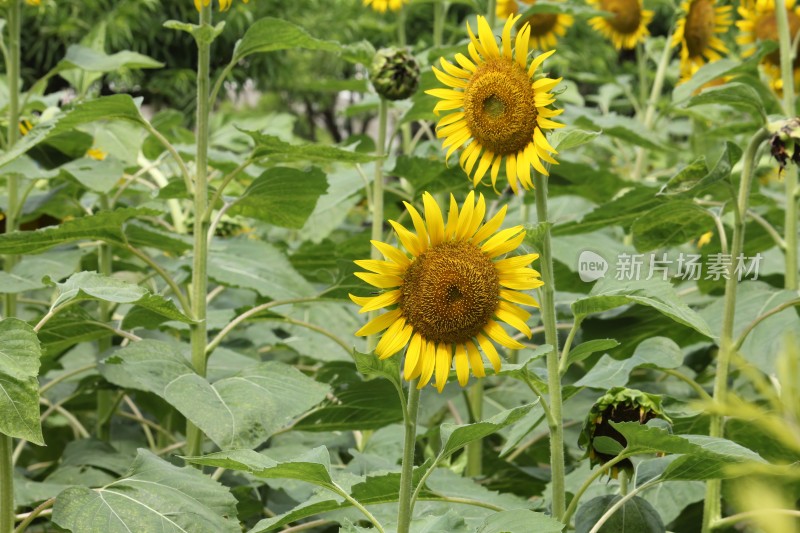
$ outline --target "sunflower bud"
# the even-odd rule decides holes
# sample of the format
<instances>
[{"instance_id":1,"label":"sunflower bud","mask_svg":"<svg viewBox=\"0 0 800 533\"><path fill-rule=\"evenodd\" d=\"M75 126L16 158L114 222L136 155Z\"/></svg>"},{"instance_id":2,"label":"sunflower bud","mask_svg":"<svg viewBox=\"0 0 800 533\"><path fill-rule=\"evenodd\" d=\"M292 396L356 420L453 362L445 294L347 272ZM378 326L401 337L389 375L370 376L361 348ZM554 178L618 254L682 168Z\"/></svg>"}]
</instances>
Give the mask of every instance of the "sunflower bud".
<instances>
[{"instance_id":1,"label":"sunflower bud","mask_svg":"<svg viewBox=\"0 0 800 533\"><path fill-rule=\"evenodd\" d=\"M401 100L412 96L418 88L420 72L419 65L407 49L383 48L377 52L373 60L370 73L370 79L377 93L388 100Z\"/></svg>"},{"instance_id":2,"label":"sunflower bud","mask_svg":"<svg viewBox=\"0 0 800 533\"><path fill-rule=\"evenodd\" d=\"M767 128L772 134L770 141L770 145L772 156L779 162L781 172L790 160L797 165L800 164L800 150L798 150L797 144L800 139L800 118L796 117L791 119L770 123Z\"/></svg>"},{"instance_id":3,"label":"sunflower bud","mask_svg":"<svg viewBox=\"0 0 800 533\"><path fill-rule=\"evenodd\" d=\"M646 393L638 390L621 387L614 387L594 403L586 419L579 440L581 447L587 447L586 455L590 460L591 465L604 464L615 456L596 450L593 443L597 437L607 437L616 441L624 448L627 444L626 440L609 422L633 422L638 421L641 425L654 418L661 418L670 421L662 409L660 396ZM611 470L611 476L616 479L620 470L624 470L630 474L633 470L633 466L629 459L625 459L614 466Z\"/></svg>"}]
</instances>

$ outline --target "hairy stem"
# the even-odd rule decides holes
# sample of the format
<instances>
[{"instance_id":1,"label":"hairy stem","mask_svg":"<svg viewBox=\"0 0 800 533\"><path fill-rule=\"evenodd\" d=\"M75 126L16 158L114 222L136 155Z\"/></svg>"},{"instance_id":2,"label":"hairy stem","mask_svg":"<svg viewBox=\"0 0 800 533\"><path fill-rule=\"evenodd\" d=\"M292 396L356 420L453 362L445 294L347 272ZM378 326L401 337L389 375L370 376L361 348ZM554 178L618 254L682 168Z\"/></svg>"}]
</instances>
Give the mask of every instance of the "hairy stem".
<instances>
[{"instance_id":1,"label":"hairy stem","mask_svg":"<svg viewBox=\"0 0 800 533\"><path fill-rule=\"evenodd\" d=\"M547 181L545 176L538 172L534 172L534 179L537 219L540 225L545 225L540 256L543 286L541 290L541 314L545 329L545 341L553 348L547 355L547 365L550 415L548 422L550 437L551 487L552 516L559 520L563 518L565 511L565 471L563 438L562 397L557 326L556 328L555 292L551 244L551 233L548 218L547 191Z\"/></svg>"},{"instance_id":2,"label":"hairy stem","mask_svg":"<svg viewBox=\"0 0 800 533\"><path fill-rule=\"evenodd\" d=\"M750 141L744 154L742 172L739 187L737 202L734 207L734 217L733 234L731 242L731 261L725 286L723 320L720 336L720 345L717 360L713 396L715 401L724 404L726 400L730 362L735 349L733 334L737 288L737 281L735 273L735 260L742 253L744 241L744 217L748 209L750 189L757 151L768 135L767 129L761 128ZM702 533L708 533L711 529L711 525L721 517L721 480L709 480L707 484L702 527ZM723 417L718 414L711 414L709 433L712 437L723 437Z\"/></svg>"},{"instance_id":3,"label":"hairy stem","mask_svg":"<svg viewBox=\"0 0 800 533\"><path fill-rule=\"evenodd\" d=\"M467 462L465 474L470 477L476 477L482 475L482 463L483 439L477 439L467 444L465 452L467 456ZM473 419L471 422L475 423L481 421L483 417L484 383L484 379L479 379L471 386L467 392L467 398Z\"/></svg>"},{"instance_id":4,"label":"hairy stem","mask_svg":"<svg viewBox=\"0 0 800 533\"><path fill-rule=\"evenodd\" d=\"M196 173L194 188L194 220L193 235L194 239L192 272L191 301L192 318L197 322L191 326L190 336L192 356L192 363L196 372L203 377L206 373L207 326L206 321L207 308L206 297L208 281L207 276L208 242L207 237L209 222L205 217L208 201L207 166L209 127L210 43L198 38L197 100ZM202 454L203 435L197 426L187 421L187 455L197 456ZM199 24L205 26L211 24L211 8L207 6L201 9Z\"/></svg>"},{"instance_id":5,"label":"hairy stem","mask_svg":"<svg viewBox=\"0 0 800 533\"><path fill-rule=\"evenodd\" d=\"M496 0L487 0L487 13L486 17L490 27L493 28L496 22Z\"/></svg>"},{"instance_id":6,"label":"hairy stem","mask_svg":"<svg viewBox=\"0 0 800 533\"><path fill-rule=\"evenodd\" d=\"M412 495L414 491L413 482L413 474L416 438L416 432L420 392L417 387L418 378L409 382L408 400L404 414L404 445L401 470L398 515L398 533L408 533L413 513Z\"/></svg>"},{"instance_id":7,"label":"hairy stem","mask_svg":"<svg viewBox=\"0 0 800 533\"><path fill-rule=\"evenodd\" d=\"M386 153L386 144L388 113L388 101L381 97L379 101L379 113L378 136L376 147L376 157L372 190L372 213L371 240L376 241L383 241L384 193L384 180L383 171L384 157ZM377 343L377 335L372 335L367 337L367 351L372 351ZM373 246L371 252L372 259L382 259L379 249ZM370 320L378 315L376 311L369 314Z\"/></svg>"},{"instance_id":8,"label":"hairy stem","mask_svg":"<svg viewBox=\"0 0 800 533\"><path fill-rule=\"evenodd\" d=\"M433 46L437 48L442 46L443 42L443 31L445 18L448 6L446 0L438 0L434 5L433 37Z\"/></svg>"}]
</instances>

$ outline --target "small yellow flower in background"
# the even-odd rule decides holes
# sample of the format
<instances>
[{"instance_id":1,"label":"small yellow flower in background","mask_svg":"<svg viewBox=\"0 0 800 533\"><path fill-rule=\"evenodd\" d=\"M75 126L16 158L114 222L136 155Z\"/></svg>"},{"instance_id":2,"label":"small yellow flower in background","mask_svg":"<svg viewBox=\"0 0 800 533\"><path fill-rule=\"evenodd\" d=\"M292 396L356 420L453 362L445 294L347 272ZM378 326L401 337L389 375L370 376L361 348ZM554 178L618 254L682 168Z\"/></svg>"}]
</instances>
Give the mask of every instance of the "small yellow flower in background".
<instances>
[{"instance_id":1,"label":"small yellow flower in background","mask_svg":"<svg viewBox=\"0 0 800 533\"><path fill-rule=\"evenodd\" d=\"M698 249L703 247L710 243L714 234L713 231L708 231L700 236L697 242L697 247Z\"/></svg>"},{"instance_id":2,"label":"small yellow flower in background","mask_svg":"<svg viewBox=\"0 0 800 533\"><path fill-rule=\"evenodd\" d=\"M41 0L25 0L26 4L32 6L40 6L41 4Z\"/></svg>"},{"instance_id":3,"label":"small yellow flower in background","mask_svg":"<svg viewBox=\"0 0 800 533\"><path fill-rule=\"evenodd\" d=\"M731 12L733 6L715 6L715 0L685 0L681 5L681 9L686 15L678 20L672 43L672 47L681 45L680 55L681 59L680 67L681 81L687 81L704 63L720 60L722 54L728 53L728 49L717 34L726 34L732 24Z\"/></svg>"},{"instance_id":4,"label":"small yellow flower in background","mask_svg":"<svg viewBox=\"0 0 800 533\"><path fill-rule=\"evenodd\" d=\"M638 42L643 41L649 34L647 27L654 15L654 11L644 10L642 0L588 0L589 4L600 10L612 13L609 17L598 16L589 19L589 23L593 28L612 41L617 49L630 49L635 47Z\"/></svg>"},{"instance_id":5,"label":"small yellow flower in background","mask_svg":"<svg viewBox=\"0 0 800 533\"><path fill-rule=\"evenodd\" d=\"M90 158L98 161L102 161L106 159L108 153L96 148L92 148L86 151L86 156Z\"/></svg>"},{"instance_id":6,"label":"small yellow flower in background","mask_svg":"<svg viewBox=\"0 0 800 533\"><path fill-rule=\"evenodd\" d=\"M506 19L510 16L517 14L519 11L519 5L516 0L497 0L496 9L496 15L498 19ZM523 4L532 5L536 0L520 0Z\"/></svg>"},{"instance_id":7,"label":"small yellow flower in background","mask_svg":"<svg viewBox=\"0 0 800 533\"><path fill-rule=\"evenodd\" d=\"M502 48L498 47L495 37L485 18L478 16L479 39L467 24L471 42L468 47L470 58L460 53L455 56L458 66L440 58L443 71L432 68L438 80L450 88L431 89L425 92L443 100L436 104L434 111L437 115L442 111L455 111L444 116L437 124L437 137L444 138L443 148L447 149L446 160L462 146L466 145L459 158L462 167L472 178L475 187L490 170L491 182L494 187L502 164L505 160L505 174L512 189L516 194L520 183L524 189L532 188L531 167L543 174L549 174L541 160L554 164L558 162L549 154L557 154L544 135L543 130L564 127L550 119L559 115L564 111L547 108L556 101L550 91L562 80L544 77L533 81L538 68L554 51L543 53L528 63L531 26L526 23L517 33L514 49L511 44L511 29L520 17L511 17L506 21L502 34Z\"/></svg>"},{"instance_id":8,"label":"small yellow flower in background","mask_svg":"<svg viewBox=\"0 0 800 533\"><path fill-rule=\"evenodd\" d=\"M561 13L538 13L523 19L519 25L529 24L531 28L530 33L530 46L536 50L547 51L552 49L556 46L558 38L563 37L566 33L567 29L574 24L574 17ZM519 12L519 6L516 0L498 0L496 11L498 18L504 19ZM534 5L536 0L522 0L522 4Z\"/></svg>"},{"instance_id":9,"label":"small yellow flower in background","mask_svg":"<svg viewBox=\"0 0 800 533\"><path fill-rule=\"evenodd\" d=\"M759 42L770 41L778 42L777 25L775 15L775 0L756 0L748 2L743 2L738 11L743 20L735 22L741 33L736 39L737 43L745 47L742 53L742 57L749 57L754 54ZM782 91L782 84L780 68L780 54L778 49L762 58L762 64L774 90L779 93ZM796 6L795 0L786 0L786 4L791 39L794 43L800 29L800 7ZM796 56L794 61L795 83L800 82L800 56Z\"/></svg>"},{"instance_id":10,"label":"small yellow flower in background","mask_svg":"<svg viewBox=\"0 0 800 533\"><path fill-rule=\"evenodd\" d=\"M24 120L20 120L18 125L20 134L24 136L28 134L32 129L33 127L32 123L28 120L26 119L22 119Z\"/></svg>"},{"instance_id":11,"label":"small yellow flower in background","mask_svg":"<svg viewBox=\"0 0 800 533\"><path fill-rule=\"evenodd\" d=\"M211 0L194 0L195 6L198 12L204 7L210 4ZM232 4L232 0L219 0L220 8L221 11L225 11L229 9ZM249 3L249 0L241 0L245 3Z\"/></svg>"},{"instance_id":12,"label":"small yellow flower in background","mask_svg":"<svg viewBox=\"0 0 800 533\"><path fill-rule=\"evenodd\" d=\"M398 11L403 8L404 4L408 3L409 0L363 0L363 6L370 6L375 11L382 13L384 13L388 10L394 11Z\"/></svg>"},{"instance_id":13,"label":"small yellow flower in background","mask_svg":"<svg viewBox=\"0 0 800 533\"><path fill-rule=\"evenodd\" d=\"M506 205L484 225L486 203L482 194L475 203L474 191L469 193L460 210L452 194L446 225L437 201L428 193L423 194L425 220L411 204L405 203L416 233L390 220L399 241L407 252L384 242L371 241L387 260L356 260L357 265L369 271L356 273L359 278L378 288L388 290L377 296L367 297L350 296L363 313L389 307L394 308L371 320L355 334L361 336L373 335L385 330L375 350L380 359L388 358L407 347L403 373L406 380L420 378L418 388L425 387L435 375L436 388L442 392L454 359L458 381L463 386L468 383L470 366L475 377L485 377L485 371L479 348L498 372L502 363L492 340L510 349L522 349L523 345L511 337L497 321L504 321L527 337L532 335L526 322L531 315L518 305L539 306L535 299L522 291L534 289L543 285L538 272L528 267L539 255L533 254L497 259L519 247L526 235L521 225L499 231L507 210Z\"/></svg>"}]
</instances>

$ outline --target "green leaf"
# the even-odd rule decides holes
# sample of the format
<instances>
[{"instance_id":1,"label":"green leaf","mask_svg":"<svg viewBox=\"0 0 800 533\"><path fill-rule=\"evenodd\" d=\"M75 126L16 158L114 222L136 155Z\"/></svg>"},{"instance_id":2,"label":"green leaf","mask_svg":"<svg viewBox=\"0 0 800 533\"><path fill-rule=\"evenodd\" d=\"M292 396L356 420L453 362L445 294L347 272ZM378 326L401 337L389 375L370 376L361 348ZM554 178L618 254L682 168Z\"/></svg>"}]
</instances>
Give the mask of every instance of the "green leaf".
<instances>
[{"instance_id":1,"label":"green leaf","mask_svg":"<svg viewBox=\"0 0 800 533\"><path fill-rule=\"evenodd\" d=\"M257 158L269 157L271 161L288 162L295 161L329 163L367 163L378 159L375 155L343 149L329 145L305 143L301 144L291 144L273 135L263 134L257 131L241 130L252 138L255 144L252 157Z\"/></svg>"},{"instance_id":2,"label":"green leaf","mask_svg":"<svg viewBox=\"0 0 800 533\"><path fill-rule=\"evenodd\" d=\"M68 47L65 57L55 66L55 72L61 72L72 69L79 69L92 72L112 72L122 69L149 69L162 68L164 64L149 57L135 52L125 50L109 55L97 50L80 45L74 44Z\"/></svg>"},{"instance_id":3,"label":"green leaf","mask_svg":"<svg viewBox=\"0 0 800 533\"><path fill-rule=\"evenodd\" d=\"M72 161L59 168L61 172L71 177L89 189L93 191L105 194L112 190L123 176L124 172L124 166L122 162L117 159L112 157L108 157L102 161L87 157L83 157Z\"/></svg>"},{"instance_id":4,"label":"green leaf","mask_svg":"<svg viewBox=\"0 0 800 533\"><path fill-rule=\"evenodd\" d=\"M390 357L386 359L381 359L373 353L362 353L354 349L353 354L358 371L369 378L376 377L384 378L396 385L401 385L399 362L400 357Z\"/></svg>"},{"instance_id":5,"label":"green leaf","mask_svg":"<svg viewBox=\"0 0 800 533\"><path fill-rule=\"evenodd\" d=\"M254 290L261 295L278 300L313 296L316 292L308 282L294 270L286 256L269 243L245 238L234 238L212 245L209 256L208 273L210 278L224 285Z\"/></svg>"},{"instance_id":6,"label":"green leaf","mask_svg":"<svg viewBox=\"0 0 800 533\"><path fill-rule=\"evenodd\" d=\"M573 313L576 317L582 317L611 310L623 305L634 303L651 307L675 321L685 325L708 337L714 337L705 320L696 312L682 302L672 286L667 282L660 280L640 280L620 282L616 280L604 278L598 281L593 288L589 296L576 300L571 306Z\"/></svg>"},{"instance_id":7,"label":"green leaf","mask_svg":"<svg viewBox=\"0 0 800 533\"><path fill-rule=\"evenodd\" d=\"M649 502L639 496L635 496L629 500L610 517L597 532L600 533L664 533L666 529L658 512ZM619 495L606 495L591 499L579 507L575 517L575 533L588 533L605 513L618 501L623 497Z\"/></svg>"},{"instance_id":8,"label":"green leaf","mask_svg":"<svg viewBox=\"0 0 800 533\"><path fill-rule=\"evenodd\" d=\"M232 376L211 383L194 372L187 359L177 346L153 340L143 340L119 350L104 361L101 371L108 380L119 386L150 391L164 399L195 424L221 448L256 447L295 418L323 400L329 388L313 380L292 367L278 362L268 362L244 369Z\"/></svg>"},{"instance_id":9,"label":"green leaf","mask_svg":"<svg viewBox=\"0 0 800 533\"><path fill-rule=\"evenodd\" d=\"M294 429L302 431L337 431L374 430L403 420L402 408L397 391L390 382L383 380L373 380L365 382L353 382L341 391L336 391L335 400L328 402L301 419L294 425Z\"/></svg>"},{"instance_id":10,"label":"green leaf","mask_svg":"<svg viewBox=\"0 0 800 533\"><path fill-rule=\"evenodd\" d=\"M15 318L7 318L0 321L0 433L11 437L24 439L39 445L44 445L40 422L38 373L40 364L41 350L37 335L29 324Z\"/></svg>"},{"instance_id":11,"label":"green leaf","mask_svg":"<svg viewBox=\"0 0 800 533\"><path fill-rule=\"evenodd\" d=\"M330 456L328 451L323 445L309 451L293 459L285 461L277 461L264 454L249 450L233 450L214 453L199 457L185 457L186 462L194 464L247 472L256 477L267 479L293 479L306 482L335 491L334 483L330 471Z\"/></svg>"},{"instance_id":12,"label":"green leaf","mask_svg":"<svg viewBox=\"0 0 800 533\"><path fill-rule=\"evenodd\" d=\"M311 36L306 30L285 20L269 17L264 17L250 24L243 38L238 42L233 56L232 63L238 62L245 57L252 54L299 48L304 49L334 52L340 52L344 49L339 43L321 40Z\"/></svg>"},{"instance_id":13,"label":"green leaf","mask_svg":"<svg viewBox=\"0 0 800 533\"><path fill-rule=\"evenodd\" d=\"M613 339L594 339L582 343L570 351L567 358L566 368L589 357L595 352L609 350L619 346L619 342Z\"/></svg>"},{"instance_id":14,"label":"green leaf","mask_svg":"<svg viewBox=\"0 0 800 533\"><path fill-rule=\"evenodd\" d=\"M550 143L554 148L560 152L566 150L573 149L591 142L602 133L598 131L589 131L576 128L568 128L564 130L558 130L550 137Z\"/></svg>"},{"instance_id":15,"label":"green leaf","mask_svg":"<svg viewBox=\"0 0 800 533\"><path fill-rule=\"evenodd\" d=\"M649 132L644 129L641 123L629 117L613 114L602 116L582 116L574 122L576 126L587 127L594 127L600 133L617 138L631 144L652 150L663 151L667 151L670 149L662 144L653 140L653 132Z\"/></svg>"},{"instance_id":16,"label":"green leaf","mask_svg":"<svg viewBox=\"0 0 800 533\"><path fill-rule=\"evenodd\" d=\"M143 287L117 279L100 275L95 272L80 272L73 275L64 282L56 284L59 291L59 295L52 305L53 309L71 300L79 301L84 300L101 300L109 302L138 306L169 319L187 323L193 322L177 308L173 302L158 294L154 294Z\"/></svg>"},{"instance_id":17,"label":"green leaf","mask_svg":"<svg viewBox=\"0 0 800 533\"><path fill-rule=\"evenodd\" d=\"M636 348L632 356L622 360L613 359L607 354L602 357L594 367L574 385L579 386L585 386L600 389L607 389L626 385L631 371L635 368L639 367L672 369L681 366L683 359L683 355L679 346L669 338L663 337L654 337L641 342Z\"/></svg>"},{"instance_id":18,"label":"green leaf","mask_svg":"<svg viewBox=\"0 0 800 533\"><path fill-rule=\"evenodd\" d=\"M147 208L122 208L111 211L102 211L95 215L65 221L57 226L52 226L33 231L19 231L0 235L0 254L28 254L41 252L57 245L80 240L101 240L112 243L124 245L123 225L127 221L136 217L161 215L159 211Z\"/></svg>"},{"instance_id":19,"label":"green leaf","mask_svg":"<svg viewBox=\"0 0 800 533\"><path fill-rule=\"evenodd\" d=\"M713 217L706 209L688 200L680 200L658 206L645 213L634 221L631 230L633 234L633 243L638 251L645 252L661 248L682 244L698 237L714 226Z\"/></svg>"},{"instance_id":20,"label":"green leaf","mask_svg":"<svg viewBox=\"0 0 800 533\"><path fill-rule=\"evenodd\" d=\"M439 454L439 458L445 458L451 455L470 442L486 437L516 422L536 405L532 403L504 411L503 411L488 419L477 423L460 425L449 423L442 424L440 429L442 446Z\"/></svg>"},{"instance_id":21,"label":"green leaf","mask_svg":"<svg viewBox=\"0 0 800 533\"><path fill-rule=\"evenodd\" d=\"M692 107L700 105L714 104L727 106L747 112L756 117L761 117L766 118L766 112L763 106L762 101L757 92L750 86L740 83L729 83L722 86L708 89L698 95L694 96L686 103L686 107Z\"/></svg>"},{"instance_id":22,"label":"green leaf","mask_svg":"<svg viewBox=\"0 0 800 533\"><path fill-rule=\"evenodd\" d=\"M157 457L148 451L140 449L127 477L95 490L85 487L73 487L58 495L53 514L53 521L61 527L74 532L103 531L109 533L123 533L153 531L176 533L194 532L201 533L239 533L240 529L237 519L236 501L227 488L196 469L189 467L179 468Z\"/></svg>"},{"instance_id":23,"label":"green leaf","mask_svg":"<svg viewBox=\"0 0 800 533\"><path fill-rule=\"evenodd\" d=\"M119 94L111 96L102 97L79 103L48 120L39 123L10 150L0 157L0 167L5 166L35 146L54 136L74 130L78 126L102 120L126 120L142 124L144 120L139 111L138 107L130 95Z\"/></svg>"},{"instance_id":24,"label":"green leaf","mask_svg":"<svg viewBox=\"0 0 800 533\"><path fill-rule=\"evenodd\" d=\"M692 198L723 180L729 180L734 165L738 162L742 155L741 149L734 143L726 142L725 149L713 169L709 172L705 163L705 158L700 158L682 170L668 181L661 189L660 195Z\"/></svg>"},{"instance_id":25,"label":"green leaf","mask_svg":"<svg viewBox=\"0 0 800 533\"><path fill-rule=\"evenodd\" d=\"M327 192L328 183L323 172L314 166L307 171L284 167L275 167L267 170L256 178L229 210L229 214L251 217L281 227L300 229L314 210L320 196Z\"/></svg>"},{"instance_id":26,"label":"green leaf","mask_svg":"<svg viewBox=\"0 0 800 533\"><path fill-rule=\"evenodd\" d=\"M476 533L529 533L534 530L538 533L561 533L565 525L546 514L525 509L515 509L515 510L496 512L489 516L477 530Z\"/></svg>"},{"instance_id":27,"label":"green leaf","mask_svg":"<svg viewBox=\"0 0 800 533\"><path fill-rule=\"evenodd\" d=\"M553 229L553 235L566 235L591 232L609 227L618 225L627 228L645 211L662 204L664 200L656 196L656 192L653 188L645 186L636 186L626 192L621 196L610 201L598 207L593 211L584 216L581 221L556 225Z\"/></svg>"},{"instance_id":28,"label":"green leaf","mask_svg":"<svg viewBox=\"0 0 800 533\"><path fill-rule=\"evenodd\" d=\"M42 280L46 277L56 280L60 280L68 276L78 269L82 252L78 250L50 251L34 256L25 256L13 266L10 272L0 271L0 293L18 293L43 288L47 284Z\"/></svg>"},{"instance_id":29,"label":"green leaf","mask_svg":"<svg viewBox=\"0 0 800 533\"><path fill-rule=\"evenodd\" d=\"M48 356L56 355L70 347L83 342L88 342L111 336L113 332L97 322L95 317L91 316L86 310L80 307L74 306L61 311L48 321L38 334L44 350Z\"/></svg>"}]
</instances>

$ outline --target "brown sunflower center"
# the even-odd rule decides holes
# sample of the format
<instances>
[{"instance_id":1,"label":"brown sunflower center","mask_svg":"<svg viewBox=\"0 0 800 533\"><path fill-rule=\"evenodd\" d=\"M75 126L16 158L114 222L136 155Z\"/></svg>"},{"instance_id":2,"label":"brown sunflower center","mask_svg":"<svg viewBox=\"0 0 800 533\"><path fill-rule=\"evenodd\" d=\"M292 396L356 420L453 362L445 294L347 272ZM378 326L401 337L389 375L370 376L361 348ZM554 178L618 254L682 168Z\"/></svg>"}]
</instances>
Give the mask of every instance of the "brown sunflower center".
<instances>
[{"instance_id":1,"label":"brown sunflower center","mask_svg":"<svg viewBox=\"0 0 800 533\"><path fill-rule=\"evenodd\" d=\"M471 134L483 147L495 154L505 155L518 152L523 149L530 143L537 124L537 112L535 104L535 94L526 71L515 62L502 57L490 59L479 66L465 89L464 105L465 119Z\"/></svg>"},{"instance_id":2,"label":"brown sunflower center","mask_svg":"<svg viewBox=\"0 0 800 533\"><path fill-rule=\"evenodd\" d=\"M624 35L634 34L639 28L642 20L642 11L639 0L601 0L601 6L602 10L614 14L606 20L609 25L618 32Z\"/></svg>"},{"instance_id":3,"label":"brown sunflower center","mask_svg":"<svg viewBox=\"0 0 800 533\"><path fill-rule=\"evenodd\" d=\"M757 19L754 25L754 34L758 41L773 41L778 42L779 38L777 28L777 24L774 10L765 13ZM788 15L789 29L794 42L800 29L800 17L792 10L788 10ZM780 66L780 56L779 49L767 55L764 59L765 63L775 66ZM794 67L800 66L800 55L795 54Z\"/></svg>"},{"instance_id":4,"label":"brown sunflower center","mask_svg":"<svg viewBox=\"0 0 800 533\"><path fill-rule=\"evenodd\" d=\"M526 21L530 26L531 37L541 37L550 34L556 26L558 18L558 14L554 13L541 13L529 17Z\"/></svg>"},{"instance_id":5,"label":"brown sunflower center","mask_svg":"<svg viewBox=\"0 0 800 533\"><path fill-rule=\"evenodd\" d=\"M499 301L499 278L493 262L474 244L467 242L446 242L435 246L416 258L406 272L403 281L400 307L408 323L429 342L463 343L475 336L492 318Z\"/></svg>"},{"instance_id":6,"label":"brown sunflower center","mask_svg":"<svg viewBox=\"0 0 800 533\"><path fill-rule=\"evenodd\" d=\"M690 58L701 56L708 47L715 31L715 19L716 15L714 7L714 0L694 0L691 4L688 12L686 16L685 31L685 38Z\"/></svg>"}]
</instances>

